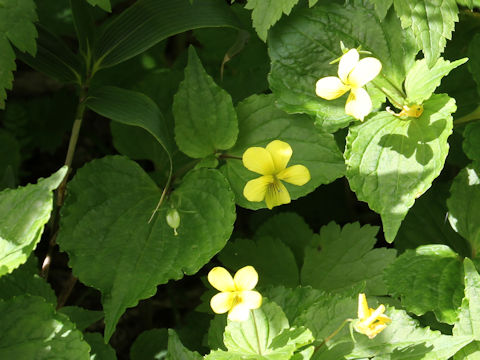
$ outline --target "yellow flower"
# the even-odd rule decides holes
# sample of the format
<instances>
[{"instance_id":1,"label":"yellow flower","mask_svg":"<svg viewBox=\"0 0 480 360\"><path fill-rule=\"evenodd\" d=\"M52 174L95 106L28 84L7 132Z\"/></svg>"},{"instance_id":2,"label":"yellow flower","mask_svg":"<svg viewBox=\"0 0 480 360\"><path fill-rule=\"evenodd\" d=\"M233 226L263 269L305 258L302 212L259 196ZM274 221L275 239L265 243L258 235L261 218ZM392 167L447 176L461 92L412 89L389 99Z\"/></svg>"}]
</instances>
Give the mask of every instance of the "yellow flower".
<instances>
[{"instance_id":1,"label":"yellow flower","mask_svg":"<svg viewBox=\"0 0 480 360\"><path fill-rule=\"evenodd\" d=\"M310 174L308 169L302 165L295 165L290 167L286 167L292 155L292 149L288 143L278 140L274 140L267 145L266 148L258 147L250 147L244 153L242 158L244 166L248 169L261 175L261 177L248 181L244 188L243 194L247 200L254 202L259 202L265 200L267 206L270 210L275 206L290 203L291 200L288 191L281 181L282 180L295 185L302 186L310 180Z\"/></svg>"},{"instance_id":2,"label":"yellow flower","mask_svg":"<svg viewBox=\"0 0 480 360\"><path fill-rule=\"evenodd\" d=\"M409 105L404 105L400 113L396 113L388 107L385 110L395 116L403 118L410 117L417 118L421 116L423 112L423 105L413 104L415 105L407 106Z\"/></svg>"},{"instance_id":3,"label":"yellow flower","mask_svg":"<svg viewBox=\"0 0 480 360\"><path fill-rule=\"evenodd\" d=\"M216 267L211 270L208 275L208 280L212 286L221 292L212 297L210 303L212 310L216 313L221 314L228 311L228 319L235 321L242 321L247 320L251 309L256 309L260 307L262 302L262 296L258 292L253 290L258 281L258 275L255 269L251 266L246 266L237 271L233 278L225 268L221 267Z\"/></svg>"},{"instance_id":4,"label":"yellow flower","mask_svg":"<svg viewBox=\"0 0 480 360\"><path fill-rule=\"evenodd\" d=\"M362 121L372 110L372 103L369 95L363 86L373 79L380 73L382 66L380 61L374 57L369 57L359 60L359 52L355 49L351 49L340 58L338 73L338 77L331 76L322 78L316 82L316 95L327 100L332 100L338 98L350 90L345 107L345 113L354 117Z\"/></svg>"},{"instance_id":5,"label":"yellow flower","mask_svg":"<svg viewBox=\"0 0 480 360\"><path fill-rule=\"evenodd\" d=\"M358 319L354 325L355 330L360 333L367 335L371 339L384 330L391 321L389 317L383 314L385 311L385 306L381 305L375 310L368 307L368 305L365 294L360 293L358 303Z\"/></svg>"}]
</instances>

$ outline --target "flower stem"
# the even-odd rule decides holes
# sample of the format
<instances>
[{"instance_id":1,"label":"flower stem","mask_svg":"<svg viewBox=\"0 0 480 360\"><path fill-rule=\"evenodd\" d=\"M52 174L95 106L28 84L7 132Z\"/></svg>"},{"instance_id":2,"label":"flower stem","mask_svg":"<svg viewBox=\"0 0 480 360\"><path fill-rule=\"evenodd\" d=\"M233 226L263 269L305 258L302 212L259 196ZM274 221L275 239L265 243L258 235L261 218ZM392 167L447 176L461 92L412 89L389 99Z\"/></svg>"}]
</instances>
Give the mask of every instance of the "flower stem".
<instances>
[{"instance_id":1,"label":"flower stem","mask_svg":"<svg viewBox=\"0 0 480 360\"><path fill-rule=\"evenodd\" d=\"M317 346L315 348L314 353L318 351L321 347L329 341L340 332L347 323L352 321L353 320L348 318L344 320L341 325L328 336Z\"/></svg>"},{"instance_id":2,"label":"flower stem","mask_svg":"<svg viewBox=\"0 0 480 360\"><path fill-rule=\"evenodd\" d=\"M475 109L475 110L468 114L455 120L454 123L455 126L461 125L478 120L480 120L480 106Z\"/></svg>"}]
</instances>

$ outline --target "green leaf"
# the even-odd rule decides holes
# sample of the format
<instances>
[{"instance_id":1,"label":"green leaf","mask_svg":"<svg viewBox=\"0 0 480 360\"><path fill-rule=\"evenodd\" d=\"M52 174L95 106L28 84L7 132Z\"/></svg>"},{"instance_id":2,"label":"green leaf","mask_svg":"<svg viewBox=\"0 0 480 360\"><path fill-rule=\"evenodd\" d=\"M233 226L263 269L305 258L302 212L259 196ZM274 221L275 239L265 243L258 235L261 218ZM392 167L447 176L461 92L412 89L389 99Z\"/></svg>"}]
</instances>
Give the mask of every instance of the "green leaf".
<instances>
[{"instance_id":1,"label":"green leaf","mask_svg":"<svg viewBox=\"0 0 480 360\"><path fill-rule=\"evenodd\" d=\"M212 27L230 27L239 28L240 26L237 19L232 13L227 4L213 0L204 0L195 2L191 4L186 0L140 0L135 3L110 23L99 37L95 51L95 56L98 68L104 68L118 64L143 52L159 42L173 35L197 28Z\"/></svg>"},{"instance_id":2,"label":"green leaf","mask_svg":"<svg viewBox=\"0 0 480 360\"><path fill-rule=\"evenodd\" d=\"M465 290L465 297L464 297L459 311L458 318L453 329L453 335L472 335L476 341L480 341L480 277L473 263L469 258L464 258Z\"/></svg>"},{"instance_id":3,"label":"green leaf","mask_svg":"<svg viewBox=\"0 0 480 360\"><path fill-rule=\"evenodd\" d=\"M458 9L455 0L394 0L395 9L401 20L403 28L412 28L414 34L418 45L422 50L425 56L428 67L431 68L436 62L438 58L445 48L446 40L450 40L455 24L458 20Z\"/></svg>"},{"instance_id":4,"label":"green leaf","mask_svg":"<svg viewBox=\"0 0 480 360\"><path fill-rule=\"evenodd\" d=\"M321 228L319 240L305 250L305 256L304 265L301 272L301 285L309 285L315 288L329 292L342 292L361 283L366 282L365 292L371 295L387 295L387 290L382 278L383 270L395 260L396 250L383 248L373 249L376 242L377 227L366 225L361 228L359 223L347 224L343 228L333 222Z\"/></svg>"},{"instance_id":5,"label":"green leaf","mask_svg":"<svg viewBox=\"0 0 480 360\"><path fill-rule=\"evenodd\" d=\"M235 214L233 195L225 178L218 170L203 169L189 172L178 187L171 193L168 201L159 210L152 222L148 222L160 194L159 189L143 170L135 162L116 156L93 161L79 170L67 188L69 194L62 209L60 228L57 240L62 250L67 251L73 271L82 282L101 291L106 323L105 338L109 339L119 318L128 307L135 306L139 300L154 296L157 286L171 279L180 279L184 274L194 274L224 246L232 231ZM166 221L166 211L172 206L180 210L181 222L177 237ZM106 266L111 271L105 272Z\"/></svg>"},{"instance_id":6,"label":"green leaf","mask_svg":"<svg viewBox=\"0 0 480 360\"><path fill-rule=\"evenodd\" d=\"M16 68L15 61L15 54L11 45L12 44L22 52L27 52L34 56L36 52L36 41L37 33L34 24L37 19L34 0L19 0L15 1L3 1L0 5L0 110L5 107L6 94L5 89L9 90L12 88L13 72Z\"/></svg>"},{"instance_id":7,"label":"green leaf","mask_svg":"<svg viewBox=\"0 0 480 360\"><path fill-rule=\"evenodd\" d=\"M208 360L215 359L246 359L244 358L287 360L291 358L295 350L308 344L314 340L310 331L303 327L293 328L289 328L289 324L281 308L273 302L264 302L261 308L251 311L250 315L248 320L240 322L229 321L225 329L224 338L224 342L229 352L219 350L213 351L204 358Z\"/></svg>"},{"instance_id":8,"label":"green leaf","mask_svg":"<svg viewBox=\"0 0 480 360\"><path fill-rule=\"evenodd\" d=\"M472 160L476 161L480 161L480 145L479 147L480 139L480 122L476 121L468 124L465 127L463 133L464 140L462 144L464 153Z\"/></svg>"},{"instance_id":9,"label":"green leaf","mask_svg":"<svg viewBox=\"0 0 480 360\"><path fill-rule=\"evenodd\" d=\"M474 7L480 7L480 2L477 0L458 0L456 1L458 5L465 6L471 9Z\"/></svg>"},{"instance_id":10,"label":"green leaf","mask_svg":"<svg viewBox=\"0 0 480 360\"><path fill-rule=\"evenodd\" d=\"M254 237L270 236L279 239L288 246L293 253L297 262L300 267L303 264L305 247L310 243L314 233L302 217L295 213L285 212L270 216L257 230Z\"/></svg>"},{"instance_id":11,"label":"green leaf","mask_svg":"<svg viewBox=\"0 0 480 360\"><path fill-rule=\"evenodd\" d=\"M414 65L407 74L404 86L407 94L407 101L412 104L421 104L431 96L435 90L440 84L441 80L453 69L465 63L469 59L465 58L452 62L439 58L433 66L429 68L425 59L417 60Z\"/></svg>"},{"instance_id":12,"label":"green leaf","mask_svg":"<svg viewBox=\"0 0 480 360\"><path fill-rule=\"evenodd\" d=\"M222 350L226 350L223 341L223 335L225 328L227 324L227 313L222 315L215 315L213 319L210 321L210 325L207 338L208 342L208 347L213 350L221 349Z\"/></svg>"},{"instance_id":13,"label":"green leaf","mask_svg":"<svg viewBox=\"0 0 480 360\"><path fill-rule=\"evenodd\" d=\"M382 112L360 124L349 128L345 156L347 167L347 176L352 190L356 192L357 199L368 202L370 208L381 215L386 241L392 242L405 216L417 198L423 194L442 170L449 147L447 140L452 131L452 118L451 113L456 110L455 101L443 94L433 96L425 102L423 114L418 118L412 118L405 120L398 118L387 112Z\"/></svg>"},{"instance_id":14,"label":"green leaf","mask_svg":"<svg viewBox=\"0 0 480 360\"><path fill-rule=\"evenodd\" d=\"M433 311L439 321L451 324L455 322L458 307L460 306L463 295L463 275L461 263L458 255L445 245L425 245L413 250L408 250L403 254L385 271L384 278L390 292L394 296L401 296L402 305L409 311L417 315L422 315L428 311Z\"/></svg>"},{"instance_id":15,"label":"green leaf","mask_svg":"<svg viewBox=\"0 0 480 360\"><path fill-rule=\"evenodd\" d=\"M38 33L37 50L35 56L25 53L17 52L17 57L24 62L36 70L62 82L71 83L80 82L81 74L81 62L78 55L74 54L61 38L52 33L41 25L38 25Z\"/></svg>"},{"instance_id":16,"label":"green leaf","mask_svg":"<svg viewBox=\"0 0 480 360\"><path fill-rule=\"evenodd\" d=\"M480 178L479 180L480 170L479 163L475 162L461 170L454 180L451 187L450 192L451 196L447 199L448 216L451 226L472 245L472 254L476 254L480 244L480 223L476 214L478 213L480 204Z\"/></svg>"},{"instance_id":17,"label":"green leaf","mask_svg":"<svg viewBox=\"0 0 480 360\"><path fill-rule=\"evenodd\" d=\"M185 78L175 96L173 106L173 113L175 117L175 137L180 150L192 158L202 158L214 153L219 150L225 150L231 148L235 143L238 133L237 118L230 95L224 90L220 88L206 72L203 67L192 45L188 52L188 64L185 70Z\"/></svg>"},{"instance_id":18,"label":"green leaf","mask_svg":"<svg viewBox=\"0 0 480 360\"><path fill-rule=\"evenodd\" d=\"M94 6L98 6L102 9L107 12L111 12L111 5L110 0L87 0L90 5Z\"/></svg>"},{"instance_id":19,"label":"green leaf","mask_svg":"<svg viewBox=\"0 0 480 360\"><path fill-rule=\"evenodd\" d=\"M48 178L39 180L37 184L32 184L15 189L6 189L0 193L0 276L11 272L25 262L40 240L44 226L50 217L53 206L53 195L52 191L57 188L63 179L67 171L67 167L65 166Z\"/></svg>"},{"instance_id":20,"label":"green leaf","mask_svg":"<svg viewBox=\"0 0 480 360\"><path fill-rule=\"evenodd\" d=\"M72 360L70 359L86 360L90 359L89 352L90 348L86 342L82 340L82 335L68 319L65 315L56 313L52 304L47 303L44 299L39 297L22 296L13 298L7 301L0 300L0 311L2 318L0 325L0 359L34 359L39 360L46 359Z\"/></svg>"},{"instance_id":21,"label":"green leaf","mask_svg":"<svg viewBox=\"0 0 480 360\"><path fill-rule=\"evenodd\" d=\"M204 359L198 352L191 351L184 347L175 331L169 328L168 333L169 337L168 338L168 351L166 356L166 360L199 360Z\"/></svg>"},{"instance_id":22,"label":"green leaf","mask_svg":"<svg viewBox=\"0 0 480 360\"><path fill-rule=\"evenodd\" d=\"M393 0L369 0L369 2L374 3L376 13L381 21L382 20L386 17L388 11L393 3Z\"/></svg>"},{"instance_id":23,"label":"green leaf","mask_svg":"<svg viewBox=\"0 0 480 360\"><path fill-rule=\"evenodd\" d=\"M130 349L130 360L145 360L158 359L162 358L166 355L167 351L167 346L169 337L167 329L151 329L141 333L135 340Z\"/></svg>"},{"instance_id":24,"label":"green leaf","mask_svg":"<svg viewBox=\"0 0 480 360\"><path fill-rule=\"evenodd\" d=\"M278 98L278 105L284 110L291 113L305 113L316 117L317 124L332 132L348 125L354 119L344 113L346 96L330 101L319 98L315 93L315 84L320 78L337 75L338 64L328 64L342 55L339 43L343 41L346 47L353 48L361 45L363 50L367 50L382 62L382 73L376 80L387 79L400 90L407 71L413 65L417 48L409 31L402 31L400 22L393 11L389 12L384 21L380 22L373 8L348 4L344 7L329 1L309 9L295 9L289 17L281 20L269 33L269 54L272 62L269 80L271 89ZM369 83L367 88L373 100L374 108L379 107L385 96Z\"/></svg>"},{"instance_id":25,"label":"green leaf","mask_svg":"<svg viewBox=\"0 0 480 360\"><path fill-rule=\"evenodd\" d=\"M42 278L38 274L37 260L33 255L29 260L11 273L0 278L0 299L4 300L8 300L16 296L27 295L39 296L44 298L48 302L55 304L58 302L54 292L48 283Z\"/></svg>"},{"instance_id":26,"label":"green leaf","mask_svg":"<svg viewBox=\"0 0 480 360\"><path fill-rule=\"evenodd\" d=\"M345 164L332 135L317 130L309 117L302 115L288 115L277 108L275 104L275 97L271 95L254 95L241 102L237 107L237 112L239 123L239 133L237 142L233 148L228 151L228 155L241 157L247 148L254 146L260 146L264 147L273 140L278 139L289 143L293 150L293 155L288 165L302 164L310 170L311 180L303 186L297 186L284 183L293 200L305 195L311 192L320 185L329 183L342 176L345 170ZM248 181L260 176L245 168L241 160L228 158L221 170L228 178L236 196L237 205L254 210L267 207L264 202L249 202L243 195L243 188Z\"/></svg>"},{"instance_id":27,"label":"green leaf","mask_svg":"<svg viewBox=\"0 0 480 360\"><path fill-rule=\"evenodd\" d=\"M479 75L480 67L480 48L479 50L480 42L480 34L476 34L470 42L468 46L468 56L471 60L468 64L468 68L474 80L477 85L477 93L480 93L480 73Z\"/></svg>"},{"instance_id":28,"label":"green leaf","mask_svg":"<svg viewBox=\"0 0 480 360\"><path fill-rule=\"evenodd\" d=\"M85 341L90 345L91 349L90 356L90 360L116 360L117 358L115 351L110 345L105 343L101 334L97 333L90 333L88 332L84 334Z\"/></svg>"},{"instance_id":29,"label":"green leaf","mask_svg":"<svg viewBox=\"0 0 480 360\"><path fill-rule=\"evenodd\" d=\"M77 329L83 331L93 324L99 320L103 318L104 315L102 311L88 310L80 307L74 306L64 306L58 310L58 312L67 315L73 323L75 323Z\"/></svg>"},{"instance_id":30,"label":"green leaf","mask_svg":"<svg viewBox=\"0 0 480 360\"><path fill-rule=\"evenodd\" d=\"M476 341L474 341L459 350L453 357L454 360L476 360L479 358L480 354L480 342Z\"/></svg>"},{"instance_id":31,"label":"green leaf","mask_svg":"<svg viewBox=\"0 0 480 360\"><path fill-rule=\"evenodd\" d=\"M443 244L448 246L462 256L470 256L471 252L469 243L455 232L447 221L447 211L446 200L449 195L449 185L444 183L435 182L431 189L416 201L413 207L411 208L401 226L395 239L395 247L402 251L408 249L414 249L421 245L436 244Z\"/></svg>"},{"instance_id":32,"label":"green leaf","mask_svg":"<svg viewBox=\"0 0 480 360\"><path fill-rule=\"evenodd\" d=\"M79 51L83 56L87 63L91 61L92 52L95 44L95 25L91 7L85 0L70 0L70 4L72 13L73 21L79 44ZM107 1L109 4L109 0L105 0Z\"/></svg>"},{"instance_id":33,"label":"green leaf","mask_svg":"<svg viewBox=\"0 0 480 360\"><path fill-rule=\"evenodd\" d=\"M252 16L253 26L256 30L260 38L265 42L267 38L267 31L281 18L283 14L289 15L293 7L297 4L299 0L248 0L244 8L252 10ZM314 6L311 3L310 6Z\"/></svg>"},{"instance_id":34,"label":"green leaf","mask_svg":"<svg viewBox=\"0 0 480 360\"><path fill-rule=\"evenodd\" d=\"M245 266L250 265L254 266L259 275L259 285L284 285L288 287L296 287L299 283L299 273L295 259L291 251L281 240L273 238L268 237L261 237L254 241L247 239L237 239L234 241L229 241L226 246L219 255L219 260L227 267L233 270L237 270Z\"/></svg>"}]
</instances>

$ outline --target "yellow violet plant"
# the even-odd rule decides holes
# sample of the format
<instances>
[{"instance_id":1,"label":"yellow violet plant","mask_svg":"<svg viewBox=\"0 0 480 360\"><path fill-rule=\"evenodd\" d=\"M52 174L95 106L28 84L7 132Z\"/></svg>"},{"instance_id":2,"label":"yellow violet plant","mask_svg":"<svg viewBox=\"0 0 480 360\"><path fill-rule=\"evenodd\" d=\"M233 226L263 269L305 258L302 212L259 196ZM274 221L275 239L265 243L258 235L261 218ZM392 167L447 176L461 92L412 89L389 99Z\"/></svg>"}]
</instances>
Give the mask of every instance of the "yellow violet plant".
<instances>
[{"instance_id":1,"label":"yellow violet plant","mask_svg":"<svg viewBox=\"0 0 480 360\"><path fill-rule=\"evenodd\" d=\"M248 319L251 309L256 309L260 307L262 303L262 298L261 294L253 290L258 281L258 275L253 266L245 266L236 272L233 278L229 272L224 267L216 267L211 270L208 275L208 280L210 284L221 292L212 297L210 304L212 309L215 313L222 314L228 312L228 319L234 321L244 321Z\"/></svg>"},{"instance_id":2,"label":"yellow violet plant","mask_svg":"<svg viewBox=\"0 0 480 360\"><path fill-rule=\"evenodd\" d=\"M388 316L384 314L385 310L385 306L383 304L379 305L376 309L369 308L368 305L365 294L360 292L358 300L358 318L353 324L356 331L363 334L367 335L371 339L372 339L387 327L391 320Z\"/></svg>"},{"instance_id":3,"label":"yellow violet plant","mask_svg":"<svg viewBox=\"0 0 480 360\"><path fill-rule=\"evenodd\" d=\"M293 153L291 146L287 143L279 140L274 140L267 145L266 148L258 147L250 147L244 153L242 159L244 166L248 169L263 176L248 181L244 188L243 194L247 200L254 202L260 202L265 200L266 204L269 209L284 204L290 203L291 199L288 191L281 181L300 186L307 183L311 179L309 170L304 165L294 165L287 168L287 165Z\"/></svg>"},{"instance_id":4,"label":"yellow violet plant","mask_svg":"<svg viewBox=\"0 0 480 360\"><path fill-rule=\"evenodd\" d=\"M346 101L345 110L346 114L350 115L357 119L362 121L372 110L372 102L368 93L363 87L365 85L376 77L380 72L382 67L381 63L377 58L369 57L360 60L359 52L355 49L350 49L340 58L338 70L338 77L330 76L319 79L316 83L316 94L320 97L329 100L337 99L348 91L351 91Z\"/></svg>"}]
</instances>

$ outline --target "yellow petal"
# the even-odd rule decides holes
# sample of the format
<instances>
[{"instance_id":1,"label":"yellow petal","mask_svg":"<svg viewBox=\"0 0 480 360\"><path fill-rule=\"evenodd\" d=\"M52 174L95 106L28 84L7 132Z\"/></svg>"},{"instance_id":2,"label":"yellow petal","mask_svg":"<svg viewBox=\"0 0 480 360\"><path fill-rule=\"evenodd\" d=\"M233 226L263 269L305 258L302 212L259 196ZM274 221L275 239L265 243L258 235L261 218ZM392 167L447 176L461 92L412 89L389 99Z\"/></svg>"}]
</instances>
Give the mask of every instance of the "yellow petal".
<instances>
[{"instance_id":1,"label":"yellow petal","mask_svg":"<svg viewBox=\"0 0 480 360\"><path fill-rule=\"evenodd\" d=\"M371 340L388 326L384 324L378 324L373 326L372 326L367 330L365 331L365 335L367 335Z\"/></svg>"},{"instance_id":2,"label":"yellow petal","mask_svg":"<svg viewBox=\"0 0 480 360\"><path fill-rule=\"evenodd\" d=\"M331 77L326 77L319 79L316 83L316 95L327 100L332 100L337 98L341 96L351 88L345 85L338 77L330 76Z\"/></svg>"},{"instance_id":3,"label":"yellow petal","mask_svg":"<svg viewBox=\"0 0 480 360\"><path fill-rule=\"evenodd\" d=\"M244 321L248 319L250 314L250 309L245 305L240 303L236 305L232 308L228 314L228 319L232 321Z\"/></svg>"},{"instance_id":4,"label":"yellow petal","mask_svg":"<svg viewBox=\"0 0 480 360\"><path fill-rule=\"evenodd\" d=\"M339 63L338 74L339 77L341 81L345 84L347 84L347 80L350 73L356 66L359 61L359 54L357 50L355 49L350 49L349 51L342 56Z\"/></svg>"},{"instance_id":5,"label":"yellow petal","mask_svg":"<svg viewBox=\"0 0 480 360\"><path fill-rule=\"evenodd\" d=\"M272 158L274 164L275 170L275 174L285 169L292 155L292 149L288 143L279 140L275 140L266 145L266 149L270 154Z\"/></svg>"},{"instance_id":6,"label":"yellow petal","mask_svg":"<svg viewBox=\"0 0 480 360\"><path fill-rule=\"evenodd\" d=\"M368 306L368 305L365 294L364 293L360 293L359 295L358 302L358 319L363 320L364 320L370 316L370 312Z\"/></svg>"},{"instance_id":7,"label":"yellow petal","mask_svg":"<svg viewBox=\"0 0 480 360\"><path fill-rule=\"evenodd\" d=\"M350 115L359 120L363 121L364 117L370 113L372 109L372 103L370 97L365 89L361 88L352 88L351 92L348 98L345 106L345 110L346 114Z\"/></svg>"},{"instance_id":8,"label":"yellow petal","mask_svg":"<svg viewBox=\"0 0 480 360\"><path fill-rule=\"evenodd\" d=\"M258 281L258 275L256 271L253 266L245 266L236 272L234 279L235 286L237 291L245 291L252 290L256 285Z\"/></svg>"},{"instance_id":9,"label":"yellow petal","mask_svg":"<svg viewBox=\"0 0 480 360\"><path fill-rule=\"evenodd\" d=\"M235 291L235 287L233 278L230 274L225 268L221 267L215 267L208 273L208 280L211 285L218 290L222 292L228 292Z\"/></svg>"},{"instance_id":10,"label":"yellow petal","mask_svg":"<svg viewBox=\"0 0 480 360\"><path fill-rule=\"evenodd\" d=\"M270 175L274 173L274 164L271 156L269 152L265 148L257 147L249 147L244 153L242 159L244 166L248 169L254 172L258 173L262 175Z\"/></svg>"},{"instance_id":11,"label":"yellow petal","mask_svg":"<svg viewBox=\"0 0 480 360\"><path fill-rule=\"evenodd\" d=\"M243 304L250 309L256 309L260 307L262 303L262 298L261 294L256 291L244 291L240 293L240 296L242 304Z\"/></svg>"},{"instance_id":12,"label":"yellow petal","mask_svg":"<svg viewBox=\"0 0 480 360\"><path fill-rule=\"evenodd\" d=\"M367 83L375 78L380 72L382 67L381 62L377 59L372 57L368 57L359 61L355 67L348 76L346 83L354 87L362 87Z\"/></svg>"},{"instance_id":13,"label":"yellow petal","mask_svg":"<svg viewBox=\"0 0 480 360\"><path fill-rule=\"evenodd\" d=\"M391 319L386 315L384 314L382 314L378 316L377 320L383 323L387 324L391 323Z\"/></svg>"},{"instance_id":14,"label":"yellow petal","mask_svg":"<svg viewBox=\"0 0 480 360\"><path fill-rule=\"evenodd\" d=\"M267 191L265 197L265 201L268 208L271 209L276 206L284 204L290 203L291 199L287 189L281 182L280 180L276 180L268 186Z\"/></svg>"},{"instance_id":15,"label":"yellow petal","mask_svg":"<svg viewBox=\"0 0 480 360\"><path fill-rule=\"evenodd\" d=\"M248 181L244 188L243 193L246 199L250 201L255 202L263 201L268 187L273 181L273 175L266 175L255 179Z\"/></svg>"},{"instance_id":16,"label":"yellow petal","mask_svg":"<svg viewBox=\"0 0 480 360\"><path fill-rule=\"evenodd\" d=\"M293 165L280 172L277 176L278 179L283 180L289 183L296 185L301 186L307 183L311 178L309 171L305 166L301 165Z\"/></svg>"},{"instance_id":17,"label":"yellow petal","mask_svg":"<svg viewBox=\"0 0 480 360\"><path fill-rule=\"evenodd\" d=\"M384 305L380 305L376 310L371 313L369 317L362 322L364 326L369 326L375 322L378 319L379 315L384 314L382 313L386 310L385 309Z\"/></svg>"},{"instance_id":18,"label":"yellow petal","mask_svg":"<svg viewBox=\"0 0 480 360\"><path fill-rule=\"evenodd\" d=\"M222 292L217 294L211 298L210 305L213 311L218 314L222 314L230 310L233 306L235 297L235 293L231 292Z\"/></svg>"}]
</instances>

